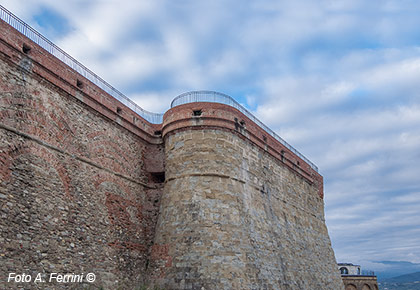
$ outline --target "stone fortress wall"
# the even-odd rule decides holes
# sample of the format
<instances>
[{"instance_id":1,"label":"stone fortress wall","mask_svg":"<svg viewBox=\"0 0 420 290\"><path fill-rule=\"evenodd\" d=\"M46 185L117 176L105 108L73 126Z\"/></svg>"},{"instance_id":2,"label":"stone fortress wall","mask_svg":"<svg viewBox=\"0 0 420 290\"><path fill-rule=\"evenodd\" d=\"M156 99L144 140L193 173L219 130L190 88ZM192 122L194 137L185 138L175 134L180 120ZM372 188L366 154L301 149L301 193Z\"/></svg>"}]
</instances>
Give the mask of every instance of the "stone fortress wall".
<instances>
[{"instance_id":1,"label":"stone fortress wall","mask_svg":"<svg viewBox=\"0 0 420 290\"><path fill-rule=\"evenodd\" d=\"M4 273L21 272L32 274L41 272L78 273L89 271L97 272L98 284L113 285L116 280L119 285L138 283L143 279L150 248L153 243L154 231L163 184L154 178L154 172L163 172L163 148L160 137L154 137L154 126L143 121L132 119L135 114L85 80L82 90L75 85L81 77L1 21L0 60L0 125L1 227L0 241L2 252L0 267L1 276L0 288L10 287L16 289L15 285L5 283ZM28 54L21 52L24 44L31 48ZM118 115L117 108L123 109Z\"/></svg>"},{"instance_id":2,"label":"stone fortress wall","mask_svg":"<svg viewBox=\"0 0 420 290\"><path fill-rule=\"evenodd\" d=\"M335 261L324 219L322 177L304 161L239 111L227 105L214 103L193 103L176 106L165 113L162 124L152 124L54 57L4 22L0 20L0 215L0 243L2 251L0 257L0 289L13 289L27 285L6 282L8 273L96 273L95 286L110 289L131 289L149 283L168 289L341 289L343 285ZM76 289L81 285L52 283L53 287Z\"/></svg>"}]
</instances>

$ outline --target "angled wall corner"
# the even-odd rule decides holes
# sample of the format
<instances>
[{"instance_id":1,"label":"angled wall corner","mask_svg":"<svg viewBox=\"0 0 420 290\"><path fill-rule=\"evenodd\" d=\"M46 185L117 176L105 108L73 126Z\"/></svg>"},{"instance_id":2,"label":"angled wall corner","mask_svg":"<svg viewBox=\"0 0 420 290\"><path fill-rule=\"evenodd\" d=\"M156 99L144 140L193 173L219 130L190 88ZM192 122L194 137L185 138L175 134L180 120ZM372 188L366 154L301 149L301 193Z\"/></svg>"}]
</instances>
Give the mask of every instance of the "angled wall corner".
<instances>
[{"instance_id":1,"label":"angled wall corner","mask_svg":"<svg viewBox=\"0 0 420 290\"><path fill-rule=\"evenodd\" d=\"M166 177L155 239L155 247L152 254L150 279L159 286L169 289L248 289L263 287L270 289L342 289L343 285L338 270L323 216L323 200L319 193L319 185L314 172L306 172L290 165L288 161L277 157L274 145L257 136L267 135L238 110L226 105L214 103L192 103L174 107L165 114L162 128L165 149Z\"/></svg>"},{"instance_id":2,"label":"angled wall corner","mask_svg":"<svg viewBox=\"0 0 420 290\"><path fill-rule=\"evenodd\" d=\"M32 272L80 272L84 269L95 269L98 276L95 286L108 288L134 288L148 280L167 289L250 289L257 288L278 289L343 289L324 220L322 177L306 159L278 140L238 109L222 103L195 102L176 105L162 116L145 111L137 107L103 82L97 83L81 75L77 62L74 70L4 22L0 21L0 111L1 217L0 228L7 252L0 263L0 268L4 273L31 267Z\"/></svg>"}]
</instances>

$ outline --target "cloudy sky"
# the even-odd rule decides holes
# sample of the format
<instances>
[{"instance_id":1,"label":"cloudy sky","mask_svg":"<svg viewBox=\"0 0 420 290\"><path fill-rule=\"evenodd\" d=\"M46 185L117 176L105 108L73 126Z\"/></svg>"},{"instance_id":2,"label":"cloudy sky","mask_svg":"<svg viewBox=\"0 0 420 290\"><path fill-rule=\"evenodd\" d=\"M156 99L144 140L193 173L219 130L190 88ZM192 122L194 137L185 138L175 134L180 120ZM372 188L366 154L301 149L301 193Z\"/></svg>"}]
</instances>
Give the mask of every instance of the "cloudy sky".
<instances>
[{"instance_id":1,"label":"cloudy sky","mask_svg":"<svg viewBox=\"0 0 420 290\"><path fill-rule=\"evenodd\" d=\"M396 273L420 271L420 2L412 0L303 0L295 1L265 0L253 1L231 0L140 0L65 0L0 0L3 5L147 110L161 112L167 110L172 99L182 92L204 89L220 91L232 96L317 165L325 181L326 220L338 262L356 263L381 273L392 271Z\"/></svg>"}]
</instances>

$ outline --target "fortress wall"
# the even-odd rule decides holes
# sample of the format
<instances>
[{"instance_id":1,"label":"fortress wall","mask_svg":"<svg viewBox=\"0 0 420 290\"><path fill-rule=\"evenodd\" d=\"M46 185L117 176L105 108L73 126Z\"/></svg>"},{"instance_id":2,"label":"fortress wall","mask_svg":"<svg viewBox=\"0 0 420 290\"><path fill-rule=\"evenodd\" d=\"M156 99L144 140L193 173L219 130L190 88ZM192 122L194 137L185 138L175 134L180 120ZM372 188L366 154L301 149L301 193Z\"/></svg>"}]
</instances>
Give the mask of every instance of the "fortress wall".
<instances>
[{"instance_id":1,"label":"fortress wall","mask_svg":"<svg viewBox=\"0 0 420 290\"><path fill-rule=\"evenodd\" d=\"M9 61L19 66L22 71L30 71L43 83L48 83L54 86L58 89L78 99L86 105L102 115L116 122L123 127L137 135L149 143L156 144L161 144L161 138L153 133L160 130L161 124L151 124L133 111L82 76L58 59L33 42L4 22L0 20L0 53ZM13 90L14 83L5 83L1 89L5 91ZM23 47L30 48L29 52L23 54ZM82 84L77 86L78 81Z\"/></svg>"},{"instance_id":2,"label":"fortress wall","mask_svg":"<svg viewBox=\"0 0 420 290\"><path fill-rule=\"evenodd\" d=\"M192 103L173 108L165 114L163 124L151 124L0 20L0 216L0 246L4 250L0 258L0 273L23 271L28 274L45 273L96 273L98 287L129 289L141 285L145 278L168 289L311 289L343 289L324 221L322 176L291 151L237 110L226 105L211 103ZM5 284L2 276L0 288L16 288L17 284ZM201 116L193 116L193 110L201 110ZM75 284L60 287L79 287Z\"/></svg>"},{"instance_id":3,"label":"fortress wall","mask_svg":"<svg viewBox=\"0 0 420 290\"><path fill-rule=\"evenodd\" d=\"M0 21L0 239L1 254L0 259L0 288L5 289L25 286L7 282L7 272L32 274L34 278L37 273L72 273L79 274L92 272L97 275L96 286L104 286L110 289L130 289L142 283L154 234L162 190L162 182L155 174L163 171L163 149L160 138L153 134L160 126L149 123L85 79L83 89L76 88L76 80L82 77ZM23 42L32 47L27 56L21 50ZM60 283L60 288L81 286L76 283L64 285ZM120 113L115 112L117 107L121 109Z\"/></svg>"},{"instance_id":4,"label":"fortress wall","mask_svg":"<svg viewBox=\"0 0 420 290\"><path fill-rule=\"evenodd\" d=\"M166 157L166 180L152 258L152 277L159 285L171 289L344 289L339 275L324 219L323 204L316 178L311 179L273 155L268 147L253 141L247 129L234 126L234 118L241 120L245 118L239 111L224 105L208 103L197 103L175 107L165 115L163 129ZM193 109L202 108L202 117L191 117ZM252 124L246 121L247 128Z\"/></svg>"},{"instance_id":5,"label":"fortress wall","mask_svg":"<svg viewBox=\"0 0 420 290\"><path fill-rule=\"evenodd\" d=\"M220 127L240 132L242 136L261 148L271 155L275 158L281 160L284 165L303 177L318 188L318 194L323 199L323 177L308 164L247 117L236 109L227 105L216 103L190 103L182 106L182 108L178 107L173 108L167 111L164 116L164 122L162 128L163 134L175 130L182 129L186 127L193 126ZM193 111L201 111L201 116L193 116Z\"/></svg>"}]
</instances>

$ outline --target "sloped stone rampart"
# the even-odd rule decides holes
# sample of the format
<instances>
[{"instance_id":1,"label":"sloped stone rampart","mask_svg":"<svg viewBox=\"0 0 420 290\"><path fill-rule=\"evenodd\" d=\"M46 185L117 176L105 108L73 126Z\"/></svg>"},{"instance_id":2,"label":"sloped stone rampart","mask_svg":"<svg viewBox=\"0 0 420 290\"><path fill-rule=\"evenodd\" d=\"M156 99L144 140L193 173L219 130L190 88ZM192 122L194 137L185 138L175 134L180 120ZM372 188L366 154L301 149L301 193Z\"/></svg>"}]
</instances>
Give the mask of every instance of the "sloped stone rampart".
<instances>
[{"instance_id":1,"label":"sloped stone rampart","mask_svg":"<svg viewBox=\"0 0 420 290\"><path fill-rule=\"evenodd\" d=\"M307 164L234 108L222 104L208 103L187 104L170 109L165 115L163 124L151 124L0 20L0 247L0 289L34 288L43 286L7 283L7 274L13 272L31 274L70 273L79 274L93 272L98 276L94 284L47 284L52 289L78 289L89 286L110 289L131 289L149 283L175 289L343 289L323 217L323 178ZM201 110L201 115L193 116L194 109Z\"/></svg>"},{"instance_id":2,"label":"sloped stone rampart","mask_svg":"<svg viewBox=\"0 0 420 290\"><path fill-rule=\"evenodd\" d=\"M164 136L166 159L166 180L155 241L156 246L165 247L165 251L153 261L154 272L152 276L157 284L168 289L343 289L343 285L337 270L334 256L324 219L323 202L316 184L291 169L282 162L243 136L243 132L216 127L216 122L206 128L204 121L192 120L187 127L165 132Z\"/></svg>"}]
</instances>

